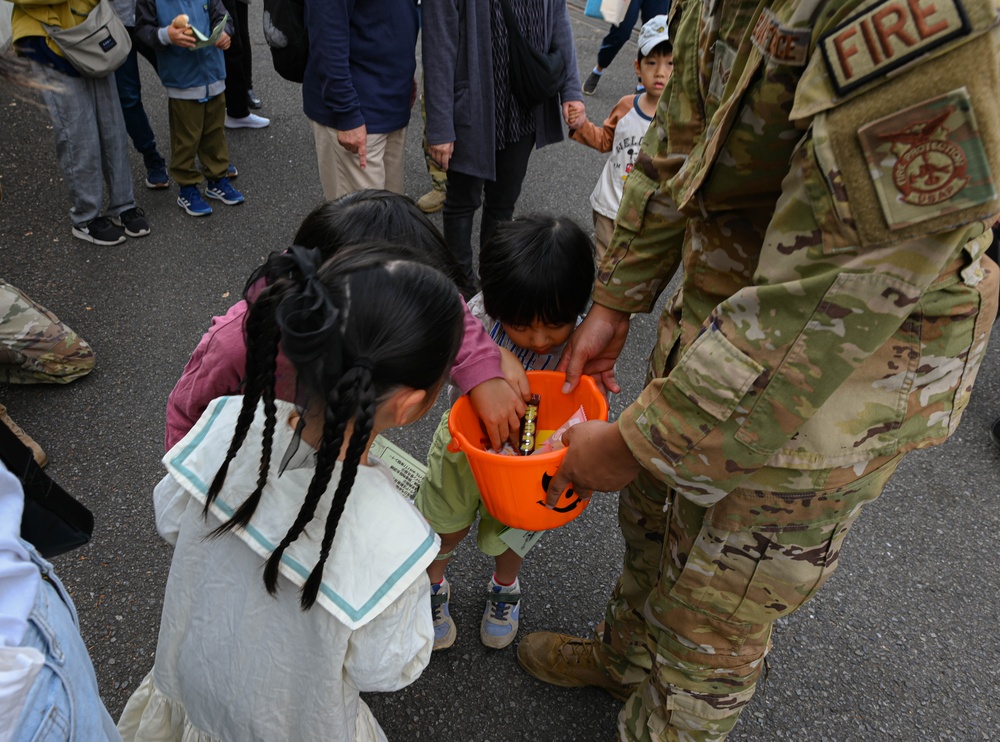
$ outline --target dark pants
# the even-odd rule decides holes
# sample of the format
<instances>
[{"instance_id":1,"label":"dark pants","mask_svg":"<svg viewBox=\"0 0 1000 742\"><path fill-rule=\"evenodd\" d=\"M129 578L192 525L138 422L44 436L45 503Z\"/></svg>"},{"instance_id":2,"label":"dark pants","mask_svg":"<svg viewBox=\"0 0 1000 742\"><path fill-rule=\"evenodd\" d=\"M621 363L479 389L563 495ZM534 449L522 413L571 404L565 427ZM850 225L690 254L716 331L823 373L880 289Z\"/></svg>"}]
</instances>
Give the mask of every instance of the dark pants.
<instances>
[{"instance_id":1,"label":"dark pants","mask_svg":"<svg viewBox=\"0 0 1000 742\"><path fill-rule=\"evenodd\" d=\"M666 15L669 11L672 0L631 0L624 19L619 25L611 27L601 44L597 59L597 66L602 69L607 68L611 63L617 54L629 40L637 20L641 14L643 24L657 15Z\"/></svg>"},{"instance_id":2,"label":"dark pants","mask_svg":"<svg viewBox=\"0 0 1000 742\"><path fill-rule=\"evenodd\" d=\"M243 118L249 115L248 91L252 86L252 53L249 33L248 16L248 5L240 0L223 0L224 5L232 20L234 31L229 49L224 52L226 71L226 102L227 114L234 118Z\"/></svg>"},{"instance_id":3,"label":"dark pants","mask_svg":"<svg viewBox=\"0 0 1000 742\"><path fill-rule=\"evenodd\" d=\"M126 27L133 45L123 65L115 71L115 81L127 132L136 150L143 155L145 166L149 168L164 167L164 161L157 149L155 136L142 103L141 95L142 91L137 59L139 54L143 55L156 70L157 65L154 53L137 39L134 27Z\"/></svg>"},{"instance_id":4,"label":"dark pants","mask_svg":"<svg viewBox=\"0 0 1000 742\"><path fill-rule=\"evenodd\" d=\"M535 133L533 132L495 152L496 164L496 180L491 181L462 173L453 169L447 171L448 185L443 212L444 236L447 244L467 277L474 281L473 256L471 242L474 214L483 204L483 210L480 234L480 248L485 244L499 223L512 220L515 206L521 190L529 159L535 143Z\"/></svg>"}]
</instances>

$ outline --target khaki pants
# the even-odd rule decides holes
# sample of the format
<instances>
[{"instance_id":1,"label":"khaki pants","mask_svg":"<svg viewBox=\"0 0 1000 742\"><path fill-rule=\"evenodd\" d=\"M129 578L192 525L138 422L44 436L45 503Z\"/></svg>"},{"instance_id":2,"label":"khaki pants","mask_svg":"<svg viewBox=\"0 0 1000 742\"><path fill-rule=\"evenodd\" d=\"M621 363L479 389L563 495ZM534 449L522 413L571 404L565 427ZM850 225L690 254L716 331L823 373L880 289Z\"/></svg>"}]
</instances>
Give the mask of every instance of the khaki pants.
<instances>
[{"instance_id":1,"label":"khaki pants","mask_svg":"<svg viewBox=\"0 0 1000 742\"><path fill-rule=\"evenodd\" d=\"M170 176L181 186L195 185L203 181L203 176L196 166L196 156L200 161L209 180L219 180L227 175L229 163L228 146L224 127L226 111L225 96L220 94L204 102L203 101L169 98L169 116L171 151Z\"/></svg>"},{"instance_id":2,"label":"khaki pants","mask_svg":"<svg viewBox=\"0 0 1000 742\"><path fill-rule=\"evenodd\" d=\"M366 188L383 189L400 194L404 194L403 161L406 128L386 134L367 134L367 162L365 170L360 169L358 155L348 151L337 142L338 130L312 122L321 182L326 200L333 200L352 192Z\"/></svg>"},{"instance_id":3,"label":"khaki pants","mask_svg":"<svg viewBox=\"0 0 1000 742\"><path fill-rule=\"evenodd\" d=\"M600 265L606 253L614 231L614 220L607 217L593 210L593 218L596 252L596 265Z\"/></svg>"}]
</instances>

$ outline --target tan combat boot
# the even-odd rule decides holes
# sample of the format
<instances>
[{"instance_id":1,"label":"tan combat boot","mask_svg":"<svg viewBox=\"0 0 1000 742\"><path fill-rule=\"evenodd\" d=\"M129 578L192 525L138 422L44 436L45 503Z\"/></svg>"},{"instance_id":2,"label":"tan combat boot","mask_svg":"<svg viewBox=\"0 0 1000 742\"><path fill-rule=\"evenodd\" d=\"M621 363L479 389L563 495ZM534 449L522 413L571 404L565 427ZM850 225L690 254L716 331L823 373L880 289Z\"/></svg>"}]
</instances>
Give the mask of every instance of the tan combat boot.
<instances>
[{"instance_id":1,"label":"tan combat boot","mask_svg":"<svg viewBox=\"0 0 1000 742\"><path fill-rule=\"evenodd\" d=\"M596 663L593 651L594 640L550 632L536 632L528 635L518 644L517 657L523 669L536 678L550 684L562 687L576 687L593 686L601 688L619 701L627 701L634 688L617 683Z\"/></svg>"},{"instance_id":2,"label":"tan combat boot","mask_svg":"<svg viewBox=\"0 0 1000 742\"><path fill-rule=\"evenodd\" d=\"M45 467L47 463L47 456L39 444L35 441L8 416L6 406L0 403L0 421L14 433L17 438L31 450L34 458L39 467Z\"/></svg>"},{"instance_id":3,"label":"tan combat boot","mask_svg":"<svg viewBox=\"0 0 1000 742\"><path fill-rule=\"evenodd\" d=\"M443 209L446 196L446 191L435 188L421 196L416 202L417 207L423 212L428 214L437 212Z\"/></svg>"}]
</instances>

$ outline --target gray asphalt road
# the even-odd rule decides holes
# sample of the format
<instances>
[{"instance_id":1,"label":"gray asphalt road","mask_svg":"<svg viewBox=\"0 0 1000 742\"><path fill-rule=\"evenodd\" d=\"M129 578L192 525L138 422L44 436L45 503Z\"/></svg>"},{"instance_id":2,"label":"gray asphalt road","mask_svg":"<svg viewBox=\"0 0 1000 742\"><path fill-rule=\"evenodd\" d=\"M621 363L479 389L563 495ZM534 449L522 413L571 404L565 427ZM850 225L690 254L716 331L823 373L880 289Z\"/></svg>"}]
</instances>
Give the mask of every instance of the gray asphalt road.
<instances>
[{"instance_id":1,"label":"gray asphalt road","mask_svg":"<svg viewBox=\"0 0 1000 742\"><path fill-rule=\"evenodd\" d=\"M230 146L246 205L217 208L209 219L189 219L175 204L175 191L138 193L155 231L147 238L103 249L72 239L46 111L0 91L0 178L6 195L0 206L0 275L55 311L92 343L99 360L93 375L67 387L0 387L0 402L50 453L50 473L94 511L98 522L92 544L57 561L57 567L72 591L107 705L115 716L152 664L170 550L155 534L150 494L159 478L165 399L212 314L220 314L237 299L245 278L270 250L286 247L302 217L322 199L311 136L301 110L299 87L276 78L255 18L256 88L273 123L265 130L231 132ZM988 352L973 400L954 439L938 449L909 456L879 502L870 506L848 539L840 569L816 600L776 628L769 676L731 737L735 740L1000 740L1000 576L1000 453L989 444L986 427L1000 412L1000 342ZM478 642L478 625L489 562L466 543L451 571L459 643L434 658L420 680L402 693L367 697L390 739L515 740L611 740L618 704L598 691L547 688L519 671L512 651L490 652ZM545 537L524 564L522 633L543 628L585 634L598 622L622 552L612 496L601 497L574 523ZM572 142L535 152L518 211L564 212L586 226L591 219L588 198L604 157ZM613 412L638 393L654 334L654 317L638 316L619 370L626 387ZM632 83L631 49L621 54L587 104L590 118L601 121ZM408 134L406 185L416 198L429 186L420 153L420 120L417 112ZM587 74L605 28L572 10L582 73ZM166 104L161 86L143 62L146 107L163 144L167 141ZM429 443L434 415L393 437L420 457ZM141 160L133 154L135 182L142 183Z\"/></svg>"}]
</instances>

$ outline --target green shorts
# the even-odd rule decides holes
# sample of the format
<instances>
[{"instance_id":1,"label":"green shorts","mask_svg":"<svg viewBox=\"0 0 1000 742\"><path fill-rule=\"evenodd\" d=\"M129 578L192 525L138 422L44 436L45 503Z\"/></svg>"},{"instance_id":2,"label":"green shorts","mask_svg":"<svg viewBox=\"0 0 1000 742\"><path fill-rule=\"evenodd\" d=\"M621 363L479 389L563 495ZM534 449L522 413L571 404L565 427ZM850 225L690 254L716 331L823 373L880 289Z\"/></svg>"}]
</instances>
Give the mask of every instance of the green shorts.
<instances>
[{"instance_id":1,"label":"green shorts","mask_svg":"<svg viewBox=\"0 0 1000 742\"><path fill-rule=\"evenodd\" d=\"M482 552L490 556L499 556L510 547L499 539L499 532L506 527L491 515L482 502L479 490L464 453L448 451L448 446L452 440L448 427L448 411L443 416L434 436L428 455L427 472L418 490L415 500L416 506L437 534L446 534L458 532L474 524L478 512L480 519L477 534L477 545Z\"/></svg>"}]
</instances>

